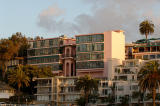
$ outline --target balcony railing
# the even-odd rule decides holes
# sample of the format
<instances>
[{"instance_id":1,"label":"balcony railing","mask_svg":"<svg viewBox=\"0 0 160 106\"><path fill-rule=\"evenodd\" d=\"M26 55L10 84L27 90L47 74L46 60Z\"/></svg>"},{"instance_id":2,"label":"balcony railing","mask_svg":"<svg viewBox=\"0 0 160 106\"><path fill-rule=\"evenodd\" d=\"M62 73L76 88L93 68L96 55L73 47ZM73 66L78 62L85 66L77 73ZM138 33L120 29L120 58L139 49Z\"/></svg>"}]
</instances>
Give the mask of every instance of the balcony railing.
<instances>
[{"instance_id":1,"label":"balcony railing","mask_svg":"<svg viewBox=\"0 0 160 106\"><path fill-rule=\"evenodd\" d=\"M62 56L63 58L68 57L76 58L75 57L77 56L74 54L63 54Z\"/></svg>"}]
</instances>

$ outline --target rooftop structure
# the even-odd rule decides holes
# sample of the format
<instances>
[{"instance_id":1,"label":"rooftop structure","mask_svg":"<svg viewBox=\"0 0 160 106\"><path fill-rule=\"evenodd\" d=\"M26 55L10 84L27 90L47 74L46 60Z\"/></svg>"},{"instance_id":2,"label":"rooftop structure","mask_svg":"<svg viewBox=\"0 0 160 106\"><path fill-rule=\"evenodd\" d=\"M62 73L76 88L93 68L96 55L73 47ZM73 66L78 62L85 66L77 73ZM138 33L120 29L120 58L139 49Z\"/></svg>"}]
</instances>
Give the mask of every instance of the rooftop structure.
<instances>
[{"instance_id":1,"label":"rooftop structure","mask_svg":"<svg viewBox=\"0 0 160 106\"><path fill-rule=\"evenodd\" d=\"M160 57L160 40L159 38L155 39L157 38L151 38L153 39L149 39L146 41L145 39L139 40L130 44L126 44L125 49L126 47L125 53L126 51L126 59L132 59L130 58L141 59L145 60L152 59L159 59Z\"/></svg>"}]
</instances>

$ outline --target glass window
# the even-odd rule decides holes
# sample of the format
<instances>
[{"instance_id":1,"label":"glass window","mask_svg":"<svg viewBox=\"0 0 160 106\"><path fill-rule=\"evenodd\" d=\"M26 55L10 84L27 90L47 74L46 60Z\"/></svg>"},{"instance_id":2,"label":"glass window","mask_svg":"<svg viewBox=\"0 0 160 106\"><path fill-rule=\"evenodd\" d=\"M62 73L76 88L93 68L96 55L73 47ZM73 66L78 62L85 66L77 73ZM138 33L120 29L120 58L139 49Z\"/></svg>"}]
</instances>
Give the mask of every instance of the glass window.
<instances>
[{"instance_id":1,"label":"glass window","mask_svg":"<svg viewBox=\"0 0 160 106\"><path fill-rule=\"evenodd\" d=\"M123 91L124 90L123 86L119 86L118 89L118 91Z\"/></svg>"},{"instance_id":2,"label":"glass window","mask_svg":"<svg viewBox=\"0 0 160 106\"><path fill-rule=\"evenodd\" d=\"M51 38L49 41L49 46L53 46L53 40Z\"/></svg>"},{"instance_id":3,"label":"glass window","mask_svg":"<svg viewBox=\"0 0 160 106\"><path fill-rule=\"evenodd\" d=\"M98 53L94 52L96 53L91 53L91 60L100 60L104 58L104 53L102 52L96 52Z\"/></svg>"},{"instance_id":4,"label":"glass window","mask_svg":"<svg viewBox=\"0 0 160 106\"><path fill-rule=\"evenodd\" d=\"M157 58L160 58L160 54L157 54Z\"/></svg>"},{"instance_id":5,"label":"glass window","mask_svg":"<svg viewBox=\"0 0 160 106\"><path fill-rule=\"evenodd\" d=\"M157 42L157 45L160 46L160 42Z\"/></svg>"},{"instance_id":6,"label":"glass window","mask_svg":"<svg viewBox=\"0 0 160 106\"><path fill-rule=\"evenodd\" d=\"M45 46L45 40L41 40L40 42L40 46L43 47Z\"/></svg>"},{"instance_id":7,"label":"glass window","mask_svg":"<svg viewBox=\"0 0 160 106\"><path fill-rule=\"evenodd\" d=\"M103 51L104 49L104 44L102 43L97 43L95 47L95 50L98 51Z\"/></svg>"},{"instance_id":8,"label":"glass window","mask_svg":"<svg viewBox=\"0 0 160 106\"><path fill-rule=\"evenodd\" d=\"M148 59L148 55L143 55L143 59L146 60Z\"/></svg>"},{"instance_id":9,"label":"glass window","mask_svg":"<svg viewBox=\"0 0 160 106\"><path fill-rule=\"evenodd\" d=\"M37 48L37 42L33 42L33 48Z\"/></svg>"},{"instance_id":10,"label":"glass window","mask_svg":"<svg viewBox=\"0 0 160 106\"><path fill-rule=\"evenodd\" d=\"M150 55L150 59L155 59L155 55Z\"/></svg>"},{"instance_id":11,"label":"glass window","mask_svg":"<svg viewBox=\"0 0 160 106\"><path fill-rule=\"evenodd\" d=\"M77 54L77 60L90 60L90 54L88 53L79 53L81 54Z\"/></svg>"},{"instance_id":12,"label":"glass window","mask_svg":"<svg viewBox=\"0 0 160 106\"><path fill-rule=\"evenodd\" d=\"M136 59L142 59L142 56L136 56Z\"/></svg>"},{"instance_id":13,"label":"glass window","mask_svg":"<svg viewBox=\"0 0 160 106\"><path fill-rule=\"evenodd\" d=\"M103 34L99 34L97 35L92 35L92 42L103 42L104 40L104 35Z\"/></svg>"},{"instance_id":14,"label":"glass window","mask_svg":"<svg viewBox=\"0 0 160 106\"><path fill-rule=\"evenodd\" d=\"M108 94L108 90L107 89L103 89L102 93L104 94L102 95L107 95Z\"/></svg>"},{"instance_id":15,"label":"glass window","mask_svg":"<svg viewBox=\"0 0 160 106\"><path fill-rule=\"evenodd\" d=\"M77 66L76 64L77 69L86 69L99 68L104 68L104 62L102 61L91 61L87 62L77 62Z\"/></svg>"}]
</instances>

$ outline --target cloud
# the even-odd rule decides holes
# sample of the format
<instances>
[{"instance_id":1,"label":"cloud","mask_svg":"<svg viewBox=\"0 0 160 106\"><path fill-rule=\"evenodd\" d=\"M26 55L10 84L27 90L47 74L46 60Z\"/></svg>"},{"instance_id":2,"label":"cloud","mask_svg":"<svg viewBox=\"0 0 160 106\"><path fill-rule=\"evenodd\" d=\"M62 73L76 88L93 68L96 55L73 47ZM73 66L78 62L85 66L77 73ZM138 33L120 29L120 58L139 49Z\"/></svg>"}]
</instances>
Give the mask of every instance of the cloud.
<instances>
[{"instance_id":1,"label":"cloud","mask_svg":"<svg viewBox=\"0 0 160 106\"><path fill-rule=\"evenodd\" d=\"M37 25L42 28L43 28L49 32L59 32L65 34L66 31L70 31L70 28L73 26L69 24L71 23L66 22L63 18L61 18L65 13L65 11L61 9L56 5L53 5L49 7L45 10L44 10L39 14L38 19Z\"/></svg>"},{"instance_id":2,"label":"cloud","mask_svg":"<svg viewBox=\"0 0 160 106\"><path fill-rule=\"evenodd\" d=\"M56 6L52 6L45 10L40 13L38 18L39 20L37 25L49 31L54 33L56 32L70 34L75 34L92 33L103 32L107 30L115 30L120 29L125 31L126 38L127 42L133 41L137 39L144 38L142 35L141 37L138 28L139 30L139 23L143 21L144 19L148 19L152 20L155 24L155 36L153 37L157 37L160 32L158 29L160 24L159 18L160 20L160 15L155 14L155 8L160 2L159 0L83 0L83 3L87 5L92 5L91 8L91 15L84 13L77 15L73 21L72 22L68 22L68 21L64 19L64 11L59 8Z\"/></svg>"}]
</instances>

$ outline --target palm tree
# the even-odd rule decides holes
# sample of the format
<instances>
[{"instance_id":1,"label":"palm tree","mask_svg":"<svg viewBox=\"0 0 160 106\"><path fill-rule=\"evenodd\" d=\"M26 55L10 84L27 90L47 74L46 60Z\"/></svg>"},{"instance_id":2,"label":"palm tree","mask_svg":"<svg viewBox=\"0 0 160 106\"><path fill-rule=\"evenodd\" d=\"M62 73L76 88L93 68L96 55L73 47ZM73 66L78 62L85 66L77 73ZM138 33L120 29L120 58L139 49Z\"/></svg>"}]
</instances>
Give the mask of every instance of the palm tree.
<instances>
[{"instance_id":1,"label":"palm tree","mask_svg":"<svg viewBox=\"0 0 160 106\"><path fill-rule=\"evenodd\" d=\"M29 77L24 73L22 69L24 67L22 65L18 65L16 69L14 70L10 70L9 77L8 75L8 80L9 84L16 86L15 85L18 87L18 93L20 93L20 88L24 87L23 86L23 85L27 87L29 86ZM18 98L18 102L19 104L19 100Z\"/></svg>"},{"instance_id":2,"label":"palm tree","mask_svg":"<svg viewBox=\"0 0 160 106\"><path fill-rule=\"evenodd\" d=\"M76 87L76 90L80 90L78 91L83 90L85 99L85 103L87 106L88 102L88 97L91 93L92 92L98 90L98 81L99 83L98 79L94 79L89 76L90 75L86 75L83 77L78 78L78 79L75 84L76 85L75 89Z\"/></svg>"},{"instance_id":3,"label":"palm tree","mask_svg":"<svg viewBox=\"0 0 160 106\"><path fill-rule=\"evenodd\" d=\"M148 20L144 20L144 21L140 23L139 28L139 30L141 34L146 36L146 41L147 39L149 34L155 33L154 32L154 23L153 25L152 21Z\"/></svg>"},{"instance_id":4,"label":"palm tree","mask_svg":"<svg viewBox=\"0 0 160 106\"><path fill-rule=\"evenodd\" d=\"M139 74L138 72L138 76L139 82L140 90L144 92L147 90L151 92L152 93L153 105L154 106L155 106L155 104L156 90L159 86L160 82L160 71L159 66L160 66L158 62L159 61L148 61L150 62L146 62L142 68L141 67Z\"/></svg>"}]
</instances>

